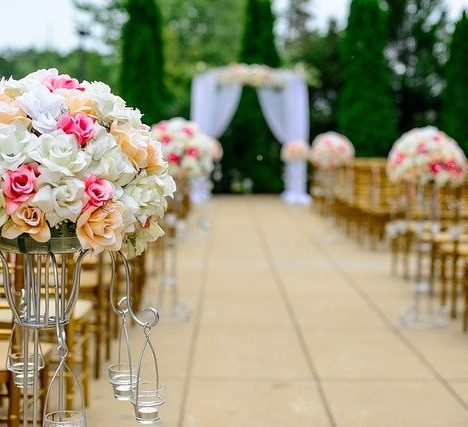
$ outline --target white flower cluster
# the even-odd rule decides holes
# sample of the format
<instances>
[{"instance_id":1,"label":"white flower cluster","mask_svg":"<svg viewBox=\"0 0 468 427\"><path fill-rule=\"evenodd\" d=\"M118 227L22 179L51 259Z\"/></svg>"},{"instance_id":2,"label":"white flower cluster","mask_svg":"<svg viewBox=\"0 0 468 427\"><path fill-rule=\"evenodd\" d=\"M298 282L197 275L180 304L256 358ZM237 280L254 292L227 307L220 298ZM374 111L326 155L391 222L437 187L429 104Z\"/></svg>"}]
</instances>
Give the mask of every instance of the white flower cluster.
<instances>
[{"instance_id":1,"label":"white flower cluster","mask_svg":"<svg viewBox=\"0 0 468 427\"><path fill-rule=\"evenodd\" d=\"M304 141L300 140L296 140L287 143L282 146L281 153L281 158L284 162L303 161L307 160L309 156L310 146Z\"/></svg>"},{"instance_id":2,"label":"white flower cluster","mask_svg":"<svg viewBox=\"0 0 468 427\"><path fill-rule=\"evenodd\" d=\"M67 75L60 75L56 69L37 71L19 80L0 79L0 218L1 234L4 238L13 239L25 233L39 242L47 242L54 234L54 228L59 228L67 222L67 229L74 229L83 248L98 251L106 250L117 251L124 245L131 252L141 253L148 243L163 234L157 223L167 208L166 196L172 196L176 186L168 171L168 164L163 159L160 144L151 133L150 128L141 122L141 114L138 110L127 107L123 99L113 94L108 86L100 82L79 82Z\"/></svg>"},{"instance_id":3,"label":"white flower cluster","mask_svg":"<svg viewBox=\"0 0 468 427\"><path fill-rule=\"evenodd\" d=\"M317 136L313 141L310 154L310 159L313 165L321 169L330 170L350 164L354 157L355 151L353 145L346 137L335 132L327 132Z\"/></svg>"},{"instance_id":4,"label":"white flower cluster","mask_svg":"<svg viewBox=\"0 0 468 427\"><path fill-rule=\"evenodd\" d=\"M257 88L261 87L280 88L284 87L285 83L284 77L281 71L275 70L265 65L236 63L229 66L219 69L219 80L220 84L225 85L236 84L250 86Z\"/></svg>"},{"instance_id":5,"label":"white flower cluster","mask_svg":"<svg viewBox=\"0 0 468 427\"><path fill-rule=\"evenodd\" d=\"M160 141L164 158L169 164L169 171L172 176L179 178L191 178L204 175L209 175L213 170L215 157L222 157L222 148L220 153L220 148L219 143L201 132L195 124L182 118L173 118L173 119L161 122L153 126L152 130L154 137Z\"/></svg>"},{"instance_id":6,"label":"white flower cluster","mask_svg":"<svg viewBox=\"0 0 468 427\"><path fill-rule=\"evenodd\" d=\"M430 126L422 128L416 128L402 135L394 144L387 159L387 173L390 179L395 182L410 182L423 184L434 182L440 185L450 184L459 185L463 182L467 169L467 163L465 155L456 142L435 127Z\"/></svg>"}]
</instances>

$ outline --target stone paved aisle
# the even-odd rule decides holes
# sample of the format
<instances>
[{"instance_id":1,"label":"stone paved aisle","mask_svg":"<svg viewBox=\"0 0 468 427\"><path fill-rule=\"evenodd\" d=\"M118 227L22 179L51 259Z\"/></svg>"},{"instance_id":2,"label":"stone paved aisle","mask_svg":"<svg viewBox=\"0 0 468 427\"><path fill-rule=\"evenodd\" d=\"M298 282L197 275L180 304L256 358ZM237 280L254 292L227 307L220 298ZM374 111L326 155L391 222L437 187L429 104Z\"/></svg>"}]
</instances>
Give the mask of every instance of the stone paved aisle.
<instances>
[{"instance_id":1,"label":"stone paved aisle","mask_svg":"<svg viewBox=\"0 0 468 427\"><path fill-rule=\"evenodd\" d=\"M180 280L183 298L194 307L193 319L187 324L161 323L154 335L164 382L168 385L168 401L162 411L162 426L179 427L388 427L468 427L468 337L462 334L458 321L439 331L403 331L396 324L398 309L408 304L411 297L410 284L389 275L389 254L383 250L373 254L340 237L308 208L299 209L285 206L277 197L229 197L216 197L209 211L214 225L209 233L193 232L180 246ZM89 426L134 426L132 405L113 401L108 381L104 378L92 384L92 403L89 409ZM154 302L158 287L151 284L148 300Z\"/></svg>"}]
</instances>

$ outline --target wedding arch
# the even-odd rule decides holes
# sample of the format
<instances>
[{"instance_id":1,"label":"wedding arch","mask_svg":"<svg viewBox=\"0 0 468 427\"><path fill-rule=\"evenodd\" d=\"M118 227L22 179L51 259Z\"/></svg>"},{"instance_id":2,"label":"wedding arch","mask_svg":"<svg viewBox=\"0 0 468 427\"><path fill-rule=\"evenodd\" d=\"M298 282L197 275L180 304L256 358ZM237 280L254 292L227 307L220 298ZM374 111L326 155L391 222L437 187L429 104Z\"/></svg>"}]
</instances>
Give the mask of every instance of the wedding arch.
<instances>
[{"instance_id":1,"label":"wedding arch","mask_svg":"<svg viewBox=\"0 0 468 427\"><path fill-rule=\"evenodd\" d=\"M191 120L195 122L203 132L216 139L222 136L230 124L239 105L243 86L248 85L256 88L262 112L271 131L280 144L286 144L297 141L308 142L309 132L309 109L308 86L302 73L288 70L274 69L261 65L234 64L229 66L212 69L201 73L195 76L192 83L191 106ZM285 163L284 182L285 191L281 195L289 203L307 203L309 199L307 191L307 166L306 161Z\"/></svg>"}]
</instances>

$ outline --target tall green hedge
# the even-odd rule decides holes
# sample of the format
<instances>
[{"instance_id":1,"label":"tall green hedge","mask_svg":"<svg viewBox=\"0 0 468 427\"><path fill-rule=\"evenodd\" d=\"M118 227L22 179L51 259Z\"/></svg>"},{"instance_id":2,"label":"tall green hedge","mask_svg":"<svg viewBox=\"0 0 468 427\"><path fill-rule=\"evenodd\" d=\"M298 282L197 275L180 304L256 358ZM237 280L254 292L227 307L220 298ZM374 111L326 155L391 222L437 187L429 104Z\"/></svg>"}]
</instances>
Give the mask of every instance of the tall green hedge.
<instances>
[{"instance_id":1,"label":"tall green hedge","mask_svg":"<svg viewBox=\"0 0 468 427\"><path fill-rule=\"evenodd\" d=\"M388 32L386 14L381 8L379 0L352 0L348 24L342 44L340 53L343 70L343 87L339 98L338 117L339 130L353 142L358 156L383 156L387 154L393 142L397 136L395 111L390 83L391 75L384 53L388 39Z\"/></svg>"},{"instance_id":2,"label":"tall green hedge","mask_svg":"<svg viewBox=\"0 0 468 427\"><path fill-rule=\"evenodd\" d=\"M120 78L120 93L130 106L139 108L144 115L143 120L146 124L150 125L164 118L166 90L164 84L164 62L162 28L162 20L160 11L154 0L128 0L126 7L129 17L122 30L122 56Z\"/></svg>"},{"instance_id":3,"label":"tall green hedge","mask_svg":"<svg viewBox=\"0 0 468 427\"><path fill-rule=\"evenodd\" d=\"M468 110L467 106L468 94L468 19L465 11L456 25L451 44L450 53L450 57L446 65L445 75L446 79L446 87L442 99L442 128L446 132L458 142L465 152L468 152Z\"/></svg>"},{"instance_id":4,"label":"tall green hedge","mask_svg":"<svg viewBox=\"0 0 468 427\"><path fill-rule=\"evenodd\" d=\"M231 125L222 139L225 155L223 159L223 180L221 190L230 192L233 179L241 179L250 178L253 182L253 191L258 192L280 192L282 187L281 170L281 164L279 156L280 146L269 130L262 114L255 90L245 86L238 110ZM274 19L271 9L270 0L247 0L243 36L239 61L252 64L263 64L273 67L279 67L281 63L275 44L273 31Z\"/></svg>"}]
</instances>

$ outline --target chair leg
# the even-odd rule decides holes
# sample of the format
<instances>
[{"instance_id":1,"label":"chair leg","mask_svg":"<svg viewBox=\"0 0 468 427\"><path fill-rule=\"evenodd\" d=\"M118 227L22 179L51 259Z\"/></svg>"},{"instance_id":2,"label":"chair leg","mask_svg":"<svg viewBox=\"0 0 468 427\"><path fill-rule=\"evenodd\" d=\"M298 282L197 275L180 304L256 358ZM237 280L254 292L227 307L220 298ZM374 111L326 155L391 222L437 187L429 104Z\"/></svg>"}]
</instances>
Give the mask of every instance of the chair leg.
<instances>
[{"instance_id":1,"label":"chair leg","mask_svg":"<svg viewBox=\"0 0 468 427\"><path fill-rule=\"evenodd\" d=\"M441 290L440 299L441 305L442 307L446 306L447 300L447 287L446 266L446 254L442 253L440 257L440 274Z\"/></svg>"},{"instance_id":2,"label":"chair leg","mask_svg":"<svg viewBox=\"0 0 468 427\"><path fill-rule=\"evenodd\" d=\"M82 372L82 384L84 405L88 408L89 402L89 379L90 375L89 360L89 325L88 320L85 319L82 325L82 334L83 338L82 353L82 364L81 368Z\"/></svg>"},{"instance_id":3,"label":"chair leg","mask_svg":"<svg viewBox=\"0 0 468 427\"><path fill-rule=\"evenodd\" d=\"M67 364L71 372L74 372L75 364L75 354L76 350L75 345L75 323L72 318L67 326L67 335L66 335L68 351ZM66 393L66 408L71 410L73 408L74 392L74 386L73 379L69 373L65 374Z\"/></svg>"},{"instance_id":4,"label":"chair leg","mask_svg":"<svg viewBox=\"0 0 468 427\"><path fill-rule=\"evenodd\" d=\"M458 274L457 270L458 264L458 256L454 252L452 259L452 275L451 279L452 283L451 296L451 317L452 319L456 319L457 315L457 304L458 282Z\"/></svg>"},{"instance_id":5,"label":"chair leg","mask_svg":"<svg viewBox=\"0 0 468 427\"><path fill-rule=\"evenodd\" d=\"M8 418L8 427L19 427L20 423L20 393L18 388L14 384L11 372L8 377L9 377L7 386L9 395Z\"/></svg>"}]
</instances>

